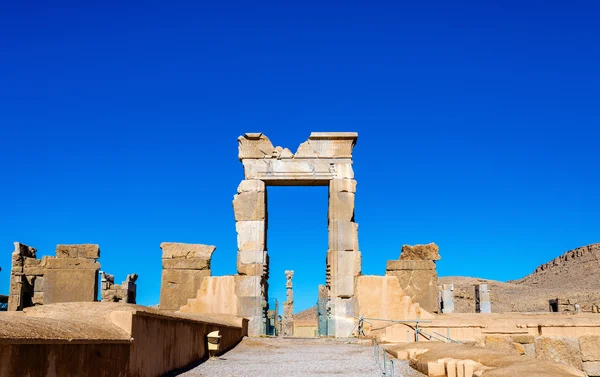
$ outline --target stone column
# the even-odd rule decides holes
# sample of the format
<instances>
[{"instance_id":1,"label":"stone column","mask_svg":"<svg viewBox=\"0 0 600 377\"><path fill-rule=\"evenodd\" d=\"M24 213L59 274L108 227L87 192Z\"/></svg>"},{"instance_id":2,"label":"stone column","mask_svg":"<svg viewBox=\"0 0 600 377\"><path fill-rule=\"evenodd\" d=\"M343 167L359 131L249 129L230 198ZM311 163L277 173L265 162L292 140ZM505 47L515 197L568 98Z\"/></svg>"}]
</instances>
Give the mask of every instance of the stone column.
<instances>
[{"instance_id":1,"label":"stone column","mask_svg":"<svg viewBox=\"0 0 600 377\"><path fill-rule=\"evenodd\" d=\"M286 302L283 304L284 312L282 324L283 328L283 336L293 336L293 331L294 327L293 323L294 309L293 305L294 301L292 279L295 271L288 270L285 271L286 279Z\"/></svg>"},{"instance_id":2,"label":"stone column","mask_svg":"<svg viewBox=\"0 0 600 377\"><path fill-rule=\"evenodd\" d=\"M476 313L491 313L490 293L488 289L487 284L479 284L475 286Z\"/></svg>"},{"instance_id":3,"label":"stone column","mask_svg":"<svg viewBox=\"0 0 600 377\"><path fill-rule=\"evenodd\" d=\"M442 296L441 309L442 313L453 313L454 311L453 288L454 290L453 284L444 284L442 287Z\"/></svg>"},{"instance_id":4,"label":"stone column","mask_svg":"<svg viewBox=\"0 0 600 377\"><path fill-rule=\"evenodd\" d=\"M327 276L326 281L329 291L328 314L329 321L327 327L329 336L344 337L351 333L355 320L355 286L356 278L361 272L361 256L358 243L358 224L354 222L354 204L356 188L356 181L349 178L331 180L329 187L329 209L328 213L329 225L329 247L327 255ZM354 173L350 171L347 177L352 177Z\"/></svg>"},{"instance_id":5,"label":"stone column","mask_svg":"<svg viewBox=\"0 0 600 377\"><path fill-rule=\"evenodd\" d=\"M327 326L328 321L327 314L327 307L328 293L327 289L325 285L318 285L318 300L317 304L318 322L318 335L323 337L328 335Z\"/></svg>"},{"instance_id":6,"label":"stone column","mask_svg":"<svg viewBox=\"0 0 600 377\"><path fill-rule=\"evenodd\" d=\"M267 220L266 211L267 194L264 182L260 180L243 180L238 187L237 193L234 197L233 206L236 225L238 250L237 267L239 275L236 279L236 285L244 286L243 290L236 288L238 292L243 292L243 296L240 297L241 303L239 315L249 319L249 335L258 336L266 334L267 316L267 301L268 259L266 241Z\"/></svg>"}]
</instances>

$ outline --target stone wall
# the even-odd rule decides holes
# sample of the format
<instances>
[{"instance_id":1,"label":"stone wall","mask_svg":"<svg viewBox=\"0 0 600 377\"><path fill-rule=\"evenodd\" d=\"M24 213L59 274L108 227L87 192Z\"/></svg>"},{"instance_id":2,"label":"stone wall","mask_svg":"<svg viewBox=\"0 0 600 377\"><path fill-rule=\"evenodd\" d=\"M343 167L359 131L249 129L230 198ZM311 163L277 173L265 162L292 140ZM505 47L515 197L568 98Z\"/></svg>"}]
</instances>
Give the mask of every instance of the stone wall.
<instances>
[{"instance_id":1,"label":"stone wall","mask_svg":"<svg viewBox=\"0 0 600 377\"><path fill-rule=\"evenodd\" d=\"M97 244L56 245L56 257L45 256L41 260L36 258L36 249L17 242L12 257L11 283L8 310L13 311L21 310L29 306L66 302L83 302L96 301L98 292L98 272L101 265L96 261L100 256L100 250Z\"/></svg>"},{"instance_id":2,"label":"stone wall","mask_svg":"<svg viewBox=\"0 0 600 377\"><path fill-rule=\"evenodd\" d=\"M165 242L160 245L162 252L162 277L159 309L164 310L177 311L182 306L186 305L189 299L195 298L204 278L210 276L210 266L212 255L217 247L208 245Z\"/></svg>"},{"instance_id":3,"label":"stone wall","mask_svg":"<svg viewBox=\"0 0 600 377\"><path fill-rule=\"evenodd\" d=\"M433 243L425 245L417 245L413 246L403 245L399 260L392 260L387 262L386 271L386 275L397 277L403 291L415 301L419 303L422 308L430 312L438 312L438 290L437 275L435 261L440 259L438 246Z\"/></svg>"},{"instance_id":4,"label":"stone wall","mask_svg":"<svg viewBox=\"0 0 600 377\"><path fill-rule=\"evenodd\" d=\"M130 377L175 375L207 358L207 334L217 330L221 336L219 355L235 346L247 333L247 320L235 317L222 315L218 317L198 315L191 317L176 315L141 306L99 302L94 303L70 303L47 305L27 309L23 312L11 313L0 316L0 377L26 376L32 377L79 376L115 377Z\"/></svg>"}]
</instances>

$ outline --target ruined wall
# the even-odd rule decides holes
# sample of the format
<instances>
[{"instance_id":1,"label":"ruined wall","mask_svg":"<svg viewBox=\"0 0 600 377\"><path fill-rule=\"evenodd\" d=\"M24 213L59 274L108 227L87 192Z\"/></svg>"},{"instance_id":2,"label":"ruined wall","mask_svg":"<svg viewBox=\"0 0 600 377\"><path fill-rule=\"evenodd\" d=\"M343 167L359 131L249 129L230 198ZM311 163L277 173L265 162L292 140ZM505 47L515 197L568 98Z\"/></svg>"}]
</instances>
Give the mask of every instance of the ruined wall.
<instances>
[{"instance_id":1,"label":"ruined wall","mask_svg":"<svg viewBox=\"0 0 600 377\"><path fill-rule=\"evenodd\" d=\"M210 276L210 266L212 255L217 247L208 245L165 242L160 245L162 252L162 276L159 310L167 310L176 311L188 301L196 296L204 278Z\"/></svg>"},{"instance_id":2,"label":"ruined wall","mask_svg":"<svg viewBox=\"0 0 600 377\"><path fill-rule=\"evenodd\" d=\"M440 259L438 246L433 243L426 245L403 245L399 260L392 260L387 262L386 271L386 275L397 277L403 291L415 301L419 303L422 308L430 312L438 312L438 285L437 281L438 277L436 270L435 261Z\"/></svg>"},{"instance_id":3,"label":"ruined wall","mask_svg":"<svg viewBox=\"0 0 600 377\"><path fill-rule=\"evenodd\" d=\"M219 330L221 337L220 355L233 347L247 334L247 320L232 317L215 319L209 316L188 317L171 315L146 307L113 303L65 303L28 308L25 312L10 313L0 316L0 377L26 376L31 377L74 377L87 376L110 377L142 377L159 376L180 371L207 358L207 333Z\"/></svg>"},{"instance_id":4,"label":"ruined wall","mask_svg":"<svg viewBox=\"0 0 600 377\"><path fill-rule=\"evenodd\" d=\"M29 306L66 302L78 302L95 301L98 293L98 272L101 265L96 261L100 256L100 250L97 244L56 245L56 257L45 256L41 260L36 258L36 249L20 243L16 242L12 258L11 284L8 311L21 310Z\"/></svg>"},{"instance_id":5,"label":"ruined wall","mask_svg":"<svg viewBox=\"0 0 600 377\"><path fill-rule=\"evenodd\" d=\"M114 276L101 271L100 273L101 279L101 300L104 302L120 302L132 304L136 304L136 299L137 287L136 283L138 276L137 274L131 274L127 275L126 280L120 285L114 283Z\"/></svg>"}]
</instances>

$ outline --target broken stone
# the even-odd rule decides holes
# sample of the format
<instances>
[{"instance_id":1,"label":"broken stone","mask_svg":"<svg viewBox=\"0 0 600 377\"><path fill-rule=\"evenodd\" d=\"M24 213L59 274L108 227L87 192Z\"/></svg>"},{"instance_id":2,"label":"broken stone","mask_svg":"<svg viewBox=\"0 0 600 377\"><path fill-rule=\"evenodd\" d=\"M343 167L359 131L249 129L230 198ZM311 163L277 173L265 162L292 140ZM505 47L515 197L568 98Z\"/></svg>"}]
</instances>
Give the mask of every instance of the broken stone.
<instances>
[{"instance_id":1,"label":"broken stone","mask_svg":"<svg viewBox=\"0 0 600 377\"><path fill-rule=\"evenodd\" d=\"M402 249L399 260L431 260L436 261L441 259L439 252L439 247L434 243L423 245L416 245L412 246L408 245L403 245Z\"/></svg>"},{"instance_id":2,"label":"broken stone","mask_svg":"<svg viewBox=\"0 0 600 377\"><path fill-rule=\"evenodd\" d=\"M161 292L159 310L179 310L179 308L187 304L188 299L193 299L196 295L201 286L203 278L210 276L210 270L193 270L171 269L163 269L162 274Z\"/></svg>"},{"instance_id":3,"label":"broken stone","mask_svg":"<svg viewBox=\"0 0 600 377\"><path fill-rule=\"evenodd\" d=\"M580 337L579 338L579 343L583 361L600 361L600 336L596 335L585 335Z\"/></svg>"},{"instance_id":4,"label":"broken stone","mask_svg":"<svg viewBox=\"0 0 600 377\"><path fill-rule=\"evenodd\" d=\"M56 269L85 269L100 270L100 264L93 259L81 258L65 258L43 257L41 265L47 270Z\"/></svg>"},{"instance_id":5,"label":"broken stone","mask_svg":"<svg viewBox=\"0 0 600 377\"><path fill-rule=\"evenodd\" d=\"M407 270L435 270L436 267L434 262L431 260L388 260L386 266L386 271Z\"/></svg>"},{"instance_id":6,"label":"broken stone","mask_svg":"<svg viewBox=\"0 0 600 377\"><path fill-rule=\"evenodd\" d=\"M577 338L565 337L541 336L537 336L534 341L536 352L536 358L556 361L556 362L572 366L578 369L582 370L583 368L582 356Z\"/></svg>"},{"instance_id":7,"label":"broken stone","mask_svg":"<svg viewBox=\"0 0 600 377\"><path fill-rule=\"evenodd\" d=\"M358 224L353 222L345 221L333 221L329 223L329 250L346 251L359 251L358 238Z\"/></svg>"},{"instance_id":8,"label":"broken stone","mask_svg":"<svg viewBox=\"0 0 600 377\"><path fill-rule=\"evenodd\" d=\"M275 150L269 138L261 133L246 133L245 135L238 138L238 156L240 160L247 159L251 159L272 158Z\"/></svg>"}]
</instances>

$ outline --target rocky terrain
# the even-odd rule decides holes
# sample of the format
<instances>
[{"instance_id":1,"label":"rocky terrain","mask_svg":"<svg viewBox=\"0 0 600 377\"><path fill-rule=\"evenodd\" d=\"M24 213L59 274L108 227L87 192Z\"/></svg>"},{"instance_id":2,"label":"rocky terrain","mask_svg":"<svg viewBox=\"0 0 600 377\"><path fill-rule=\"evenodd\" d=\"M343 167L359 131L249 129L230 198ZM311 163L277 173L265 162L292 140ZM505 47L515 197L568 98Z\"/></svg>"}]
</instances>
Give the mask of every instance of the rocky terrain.
<instances>
[{"instance_id":1,"label":"rocky terrain","mask_svg":"<svg viewBox=\"0 0 600 377\"><path fill-rule=\"evenodd\" d=\"M487 283L491 292L492 312L548 312L548 300L554 298L563 298L580 304L583 311L591 311L591 304L600 304L600 243L577 248L569 251L549 262L541 265L531 274L519 280L504 282L468 277L443 277L439 278L439 284L454 284L455 312L462 313L475 312L474 284Z\"/></svg>"}]
</instances>

